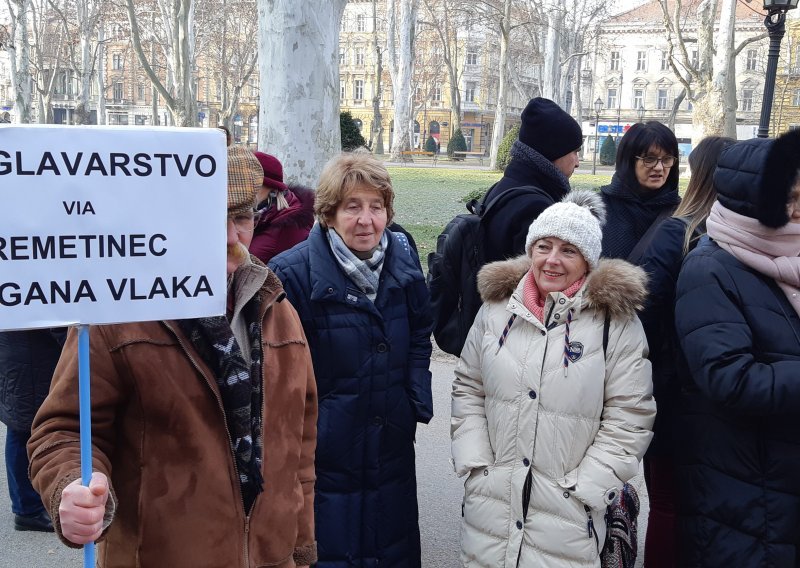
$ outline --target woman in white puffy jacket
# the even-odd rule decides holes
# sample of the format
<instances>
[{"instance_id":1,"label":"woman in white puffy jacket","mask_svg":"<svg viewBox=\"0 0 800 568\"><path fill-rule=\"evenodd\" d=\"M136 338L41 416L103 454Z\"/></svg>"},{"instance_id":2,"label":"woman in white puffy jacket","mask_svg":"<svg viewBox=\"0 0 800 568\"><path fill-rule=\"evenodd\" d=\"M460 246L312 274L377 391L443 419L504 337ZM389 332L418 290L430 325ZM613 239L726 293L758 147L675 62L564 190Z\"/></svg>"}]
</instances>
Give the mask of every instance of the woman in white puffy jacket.
<instances>
[{"instance_id":1,"label":"woman in white puffy jacket","mask_svg":"<svg viewBox=\"0 0 800 568\"><path fill-rule=\"evenodd\" d=\"M489 264L480 272L478 284L484 303L475 320L457 366L452 395L452 456L457 475L466 477L461 538L461 562L466 566L521 568L564 567L598 567L606 530L604 513L626 482L638 473L640 461L652 437L651 429L656 412L645 336L635 312L645 298L645 272L621 260L599 260L604 212L602 201L594 191L575 191L544 211L529 227L525 257Z\"/></svg>"}]
</instances>

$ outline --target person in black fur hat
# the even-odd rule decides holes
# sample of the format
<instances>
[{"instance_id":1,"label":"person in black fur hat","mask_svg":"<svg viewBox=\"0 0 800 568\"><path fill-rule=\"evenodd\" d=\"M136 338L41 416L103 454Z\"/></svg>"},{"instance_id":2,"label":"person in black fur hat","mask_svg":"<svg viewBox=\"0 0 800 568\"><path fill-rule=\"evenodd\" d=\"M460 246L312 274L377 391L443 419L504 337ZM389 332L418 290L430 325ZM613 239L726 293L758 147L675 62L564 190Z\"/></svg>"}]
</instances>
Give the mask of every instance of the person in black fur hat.
<instances>
[{"instance_id":1,"label":"person in black fur hat","mask_svg":"<svg viewBox=\"0 0 800 568\"><path fill-rule=\"evenodd\" d=\"M579 165L579 150L583 143L583 137L580 125L554 102L548 99L538 97L530 100L522 113L519 136L512 146L510 162L506 168L503 176L488 192L482 203L488 204L510 189L525 186L531 190L505 203L485 217L482 223L485 229L484 253L486 262L513 257L523 253L528 228L543 210L562 199L570 190L568 179Z\"/></svg>"},{"instance_id":2,"label":"person in black fur hat","mask_svg":"<svg viewBox=\"0 0 800 568\"><path fill-rule=\"evenodd\" d=\"M692 377L681 387L684 418L675 427L682 446L676 457L676 488L681 566L798 566L800 562L800 414L800 131L793 131L774 140L754 139L736 143L722 153L713 179L718 195L707 221L707 237L687 256L680 273L676 294L675 325Z\"/></svg>"}]
</instances>

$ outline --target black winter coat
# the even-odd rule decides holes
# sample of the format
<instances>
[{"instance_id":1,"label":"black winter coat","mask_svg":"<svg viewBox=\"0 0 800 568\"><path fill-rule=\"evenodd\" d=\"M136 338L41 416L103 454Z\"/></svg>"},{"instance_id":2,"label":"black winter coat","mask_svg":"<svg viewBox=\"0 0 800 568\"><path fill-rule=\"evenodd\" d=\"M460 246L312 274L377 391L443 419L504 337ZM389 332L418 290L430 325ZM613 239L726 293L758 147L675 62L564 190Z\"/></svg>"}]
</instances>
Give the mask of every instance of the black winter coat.
<instances>
[{"instance_id":1,"label":"black winter coat","mask_svg":"<svg viewBox=\"0 0 800 568\"><path fill-rule=\"evenodd\" d=\"M49 391L51 379L66 337L66 331L62 328L0 332L0 419L9 429L29 435L34 416Z\"/></svg>"},{"instance_id":2,"label":"black winter coat","mask_svg":"<svg viewBox=\"0 0 800 568\"><path fill-rule=\"evenodd\" d=\"M716 566L728 568L786 568L800 565L800 319L775 281L745 266L707 237L687 256L678 281L675 315L677 332L694 381L682 394L681 447L676 471L683 566Z\"/></svg>"},{"instance_id":3,"label":"black winter coat","mask_svg":"<svg viewBox=\"0 0 800 568\"><path fill-rule=\"evenodd\" d=\"M614 173L611 184L601 187L601 191L606 208L606 222L603 228L603 235L601 257L626 259L638 265L640 259L630 259L629 255L654 222L660 217L664 218L670 216L680 202L677 187L664 186L656 193L644 199L624 183L618 173Z\"/></svg>"},{"instance_id":4,"label":"black winter coat","mask_svg":"<svg viewBox=\"0 0 800 568\"><path fill-rule=\"evenodd\" d=\"M370 567L420 567L421 559L415 469L414 439L417 422L428 423L433 412L429 364L431 352L431 321L427 288L415 254L403 236L387 231L390 239L380 277L380 286L374 304L349 281L332 254L325 231L316 224L307 240L273 259L269 266L283 282L287 296L298 312L310 345L318 389L319 403L315 512L319 568Z\"/></svg>"},{"instance_id":5,"label":"black winter coat","mask_svg":"<svg viewBox=\"0 0 800 568\"><path fill-rule=\"evenodd\" d=\"M486 239L484 245L484 259L486 263L518 256L524 252L525 242L530 225L544 209L559 201L569 192L570 188L563 175L559 175L558 171L552 163L541 157L539 165L519 158L514 158L505 169L503 177L491 188L484 199L485 205L509 189L524 186L534 186L540 190L520 196L505 204L502 208L491 212L491 216L483 219L482 224Z\"/></svg>"},{"instance_id":6,"label":"black winter coat","mask_svg":"<svg viewBox=\"0 0 800 568\"><path fill-rule=\"evenodd\" d=\"M653 391L658 407L654 429L654 437L647 451L646 457L660 456L672 457L677 440L675 433L675 423L679 415L681 381L692 383L679 343L674 323L675 296L678 277L684 257L684 239L687 225L680 218L670 217L659 224L655 231L653 240L642 256L640 266L648 273L648 293L644 308L639 315L647 337L649 348L649 357L653 370ZM692 246L697 245L694 239Z\"/></svg>"}]
</instances>

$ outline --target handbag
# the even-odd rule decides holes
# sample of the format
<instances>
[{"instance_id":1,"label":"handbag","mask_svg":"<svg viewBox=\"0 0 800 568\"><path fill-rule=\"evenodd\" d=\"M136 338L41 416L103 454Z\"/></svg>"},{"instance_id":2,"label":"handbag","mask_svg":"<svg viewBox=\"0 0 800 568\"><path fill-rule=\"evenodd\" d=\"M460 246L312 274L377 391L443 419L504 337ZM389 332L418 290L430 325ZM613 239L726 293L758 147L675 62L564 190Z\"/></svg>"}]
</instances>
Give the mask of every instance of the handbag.
<instances>
[{"instance_id":1,"label":"handbag","mask_svg":"<svg viewBox=\"0 0 800 568\"><path fill-rule=\"evenodd\" d=\"M637 519L640 507L639 497L634 487L629 484L625 483L617 498L608 506L605 517L607 529L604 545L600 555L602 568L634 568L637 556L638 540Z\"/></svg>"}]
</instances>

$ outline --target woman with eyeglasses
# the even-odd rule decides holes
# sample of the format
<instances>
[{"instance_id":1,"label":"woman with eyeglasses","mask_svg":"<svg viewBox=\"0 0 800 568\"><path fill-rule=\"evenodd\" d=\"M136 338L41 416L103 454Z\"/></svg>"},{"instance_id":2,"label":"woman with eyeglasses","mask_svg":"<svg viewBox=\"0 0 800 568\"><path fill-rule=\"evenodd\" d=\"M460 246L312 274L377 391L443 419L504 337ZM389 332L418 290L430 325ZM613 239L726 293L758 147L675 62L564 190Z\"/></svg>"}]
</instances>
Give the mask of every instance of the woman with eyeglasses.
<instances>
[{"instance_id":1,"label":"woman with eyeglasses","mask_svg":"<svg viewBox=\"0 0 800 568\"><path fill-rule=\"evenodd\" d=\"M602 187L601 191L607 210L608 219L604 229L602 245L602 257L626 259L637 265L652 234L652 230L657 222L670 216L680 202L678 191L679 164L677 139L672 131L660 122L652 121L633 125L620 140L616 156L616 169L610 184Z\"/></svg>"}]
</instances>

